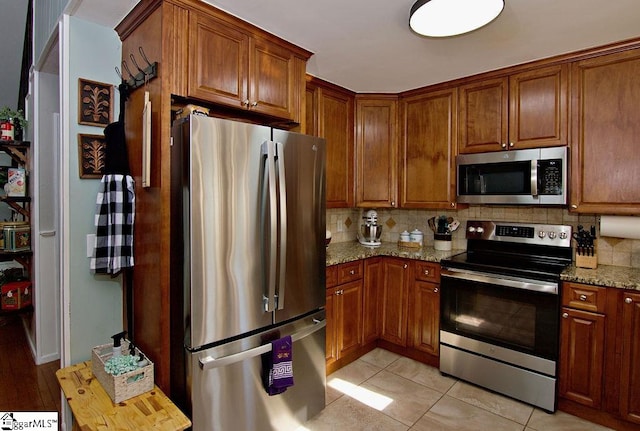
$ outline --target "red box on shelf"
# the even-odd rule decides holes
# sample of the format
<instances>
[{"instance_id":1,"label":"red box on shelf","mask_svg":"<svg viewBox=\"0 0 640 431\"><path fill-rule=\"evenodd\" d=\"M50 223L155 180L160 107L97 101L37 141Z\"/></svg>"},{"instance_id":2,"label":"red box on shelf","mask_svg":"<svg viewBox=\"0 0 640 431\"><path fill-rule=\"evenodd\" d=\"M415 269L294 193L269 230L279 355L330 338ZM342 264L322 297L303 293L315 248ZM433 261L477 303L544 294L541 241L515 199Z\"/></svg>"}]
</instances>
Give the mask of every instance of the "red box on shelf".
<instances>
[{"instance_id":1,"label":"red box on shelf","mask_svg":"<svg viewBox=\"0 0 640 431\"><path fill-rule=\"evenodd\" d=\"M32 285L31 281L14 281L6 283L1 287L2 293L2 310L16 310L32 305Z\"/></svg>"},{"instance_id":2,"label":"red box on shelf","mask_svg":"<svg viewBox=\"0 0 640 431\"><path fill-rule=\"evenodd\" d=\"M7 283L1 286L1 309L5 311L16 310L20 308L20 292L19 287L12 283Z\"/></svg>"}]
</instances>

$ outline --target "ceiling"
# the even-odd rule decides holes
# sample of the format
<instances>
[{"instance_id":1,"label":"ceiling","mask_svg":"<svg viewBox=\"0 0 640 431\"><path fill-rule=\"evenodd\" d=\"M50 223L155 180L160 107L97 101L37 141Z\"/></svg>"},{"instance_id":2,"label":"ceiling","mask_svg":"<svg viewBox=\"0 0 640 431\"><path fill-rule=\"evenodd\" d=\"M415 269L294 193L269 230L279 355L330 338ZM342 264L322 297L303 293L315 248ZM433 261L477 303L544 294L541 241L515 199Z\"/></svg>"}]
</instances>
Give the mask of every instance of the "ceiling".
<instances>
[{"instance_id":1,"label":"ceiling","mask_svg":"<svg viewBox=\"0 0 640 431\"><path fill-rule=\"evenodd\" d=\"M503 12L494 22L474 32L450 38L436 39L420 37L408 29L408 13L415 0L205 0L216 6L315 53L307 64L308 73L357 92L398 92L533 60L640 36L640 0L506 0ZM138 0L76 0L77 6L73 12L76 16L111 27L115 26Z\"/></svg>"}]
</instances>

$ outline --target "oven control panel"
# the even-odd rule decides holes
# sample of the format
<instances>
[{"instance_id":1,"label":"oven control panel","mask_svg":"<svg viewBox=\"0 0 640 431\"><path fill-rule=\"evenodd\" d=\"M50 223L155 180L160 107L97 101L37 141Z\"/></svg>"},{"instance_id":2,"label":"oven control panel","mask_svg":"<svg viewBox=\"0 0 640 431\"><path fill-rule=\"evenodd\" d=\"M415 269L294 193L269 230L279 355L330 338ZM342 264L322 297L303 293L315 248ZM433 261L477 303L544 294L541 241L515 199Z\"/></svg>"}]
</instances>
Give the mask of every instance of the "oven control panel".
<instances>
[{"instance_id":1,"label":"oven control panel","mask_svg":"<svg viewBox=\"0 0 640 431\"><path fill-rule=\"evenodd\" d=\"M467 221L466 238L493 241L519 242L533 244L550 245L562 247L571 247L571 235L572 227L567 225L537 224L532 223L500 222L473 220Z\"/></svg>"}]
</instances>

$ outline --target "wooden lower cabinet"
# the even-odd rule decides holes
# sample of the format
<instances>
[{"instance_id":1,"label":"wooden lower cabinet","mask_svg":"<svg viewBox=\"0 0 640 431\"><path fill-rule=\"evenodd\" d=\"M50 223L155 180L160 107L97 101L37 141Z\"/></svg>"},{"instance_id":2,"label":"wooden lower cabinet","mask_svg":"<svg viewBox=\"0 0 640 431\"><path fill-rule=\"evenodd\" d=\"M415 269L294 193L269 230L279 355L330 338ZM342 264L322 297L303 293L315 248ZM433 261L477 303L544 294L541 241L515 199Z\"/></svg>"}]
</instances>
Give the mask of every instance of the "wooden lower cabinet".
<instances>
[{"instance_id":1,"label":"wooden lower cabinet","mask_svg":"<svg viewBox=\"0 0 640 431\"><path fill-rule=\"evenodd\" d=\"M621 336L620 398L619 396L620 413L625 420L640 424L640 293L625 293L622 296L622 331L618 332Z\"/></svg>"},{"instance_id":2,"label":"wooden lower cabinet","mask_svg":"<svg viewBox=\"0 0 640 431\"><path fill-rule=\"evenodd\" d=\"M640 430L640 292L574 283L563 283L559 376L559 409L617 430Z\"/></svg>"},{"instance_id":3,"label":"wooden lower cabinet","mask_svg":"<svg viewBox=\"0 0 640 431\"><path fill-rule=\"evenodd\" d=\"M360 280L333 287L327 290L327 318L332 320L327 323L327 340L326 344L327 354L326 358L329 363L339 359L358 349L361 345L362 341L362 281Z\"/></svg>"},{"instance_id":4,"label":"wooden lower cabinet","mask_svg":"<svg viewBox=\"0 0 640 431\"><path fill-rule=\"evenodd\" d=\"M409 278L409 260L405 259L384 257L382 261L383 268L382 273L382 289L381 296L382 300L381 325L381 331L380 338L400 346L406 346L407 309L408 303L407 290L407 286Z\"/></svg>"},{"instance_id":5,"label":"wooden lower cabinet","mask_svg":"<svg viewBox=\"0 0 640 431\"><path fill-rule=\"evenodd\" d=\"M363 303L363 345L377 340L380 334L380 326L379 321L381 297L383 278L383 258L378 257L365 260L364 265L364 280Z\"/></svg>"},{"instance_id":6,"label":"wooden lower cabinet","mask_svg":"<svg viewBox=\"0 0 640 431\"><path fill-rule=\"evenodd\" d=\"M561 327L560 385L559 394L563 397L593 408L601 408L603 388L603 370L605 327L605 315L563 307Z\"/></svg>"},{"instance_id":7,"label":"wooden lower cabinet","mask_svg":"<svg viewBox=\"0 0 640 431\"><path fill-rule=\"evenodd\" d=\"M358 261L327 268L327 281L331 280L331 284L327 284L326 301L325 309L327 322L326 333L326 359L327 371L339 368L338 361L351 355L357 355L362 344L363 312L363 286L362 273L363 263Z\"/></svg>"},{"instance_id":8,"label":"wooden lower cabinet","mask_svg":"<svg viewBox=\"0 0 640 431\"><path fill-rule=\"evenodd\" d=\"M415 281L409 290L408 340L408 347L433 355L439 355L439 330L440 308L440 300L439 285L422 281Z\"/></svg>"}]
</instances>

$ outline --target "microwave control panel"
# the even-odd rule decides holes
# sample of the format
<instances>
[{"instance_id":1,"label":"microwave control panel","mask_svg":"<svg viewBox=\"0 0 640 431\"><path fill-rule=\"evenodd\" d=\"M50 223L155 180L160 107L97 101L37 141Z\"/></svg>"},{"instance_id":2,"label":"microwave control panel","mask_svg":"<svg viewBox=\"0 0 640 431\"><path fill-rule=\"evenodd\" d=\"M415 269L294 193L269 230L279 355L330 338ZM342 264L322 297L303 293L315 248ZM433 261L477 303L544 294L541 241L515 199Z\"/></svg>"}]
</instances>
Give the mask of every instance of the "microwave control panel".
<instances>
[{"instance_id":1,"label":"microwave control panel","mask_svg":"<svg viewBox=\"0 0 640 431\"><path fill-rule=\"evenodd\" d=\"M538 192L542 195L561 195L563 190L562 165L562 159L547 159L538 161Z\"/></svg>"}]
</instances>

